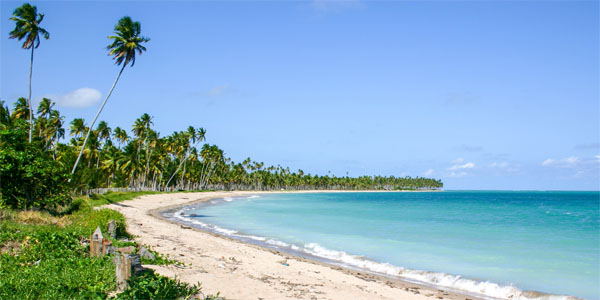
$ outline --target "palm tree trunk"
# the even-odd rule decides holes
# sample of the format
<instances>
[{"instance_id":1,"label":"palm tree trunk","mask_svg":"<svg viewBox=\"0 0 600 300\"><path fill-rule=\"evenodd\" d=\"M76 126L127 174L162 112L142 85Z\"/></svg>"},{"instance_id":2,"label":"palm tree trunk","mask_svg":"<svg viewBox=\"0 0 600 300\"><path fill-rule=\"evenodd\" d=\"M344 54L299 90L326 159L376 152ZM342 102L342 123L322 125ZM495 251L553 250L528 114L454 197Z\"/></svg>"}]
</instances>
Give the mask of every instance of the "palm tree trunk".
<instances>
[{"instance_id":1,"label":"palm tree trunk","mask_svg":"<svg viewBox=\"0 0 600 300\"><path fill-rule=\"evenodd\" d=\"M29 129L29 143L33 142L32 141L33 122L32 115L32 110L31 91L32 71L34 52L35 47L32 43L31 47L31 51L30 68L29 73L28 94L29 114L30 131Z\"/></svg>"},{"instance_id":2,"label":"palm tree trunk","mask_svg":"<svg viewBox=\"0 0 600 300\"><path fill-rule=\"evenodd\" d=\"M71 176L75 173L76 169L84 150L87 141L95 123L99 115L102 111L106 103L113 91L126 65L127 64L123 64L123 66L117 76L110 90L102 104L91 124L89 128L85 138L80 152L72 170ZM71 179L70 177L69 182Z\"/></svg>"}]
</instances>

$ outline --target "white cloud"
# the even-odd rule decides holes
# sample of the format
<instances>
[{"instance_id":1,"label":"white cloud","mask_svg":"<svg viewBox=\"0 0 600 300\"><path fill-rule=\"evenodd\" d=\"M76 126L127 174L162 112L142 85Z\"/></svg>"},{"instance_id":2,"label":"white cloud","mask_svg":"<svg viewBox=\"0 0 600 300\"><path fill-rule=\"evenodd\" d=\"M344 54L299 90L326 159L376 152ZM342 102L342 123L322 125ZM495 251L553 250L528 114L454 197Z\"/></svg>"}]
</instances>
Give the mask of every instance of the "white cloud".
<instances>
[{"instance_id":1,"label":"white cloud","mask_svg":"<svg viewBox=\"0 0 600 300\"><path fill-rule=\"evenodd\" d=\"M557 159L549 158L545 160L541 163L542 166L549 167L558 167L567 168L574 167L581 161L579 157L573 156L564 158L560 159Z\"/></svg>"},{"instance_id":2,"label":"white cloud","mask_svg":"<svg viewBox=\"0 0 600 300\"><path fill-rule=\"evenodd\" d=\"M542 162L542 166L547 166L553 164L555 161L553 159L550 158L546 159L546 160Z\"/></svg>"},{"instance_id":3,"label":"white cloud","mask_svg":"<svg viewBox=\"0 0 600 300\"><path fill-rule=\"evenodd\" d=\"M467 172L462 171L460 172L451 172L449 175L449 177L456 178L463 177L469 174L465 173Z\"/></svg>"},{"instance_id":4,"label":"white cloud","mask_svg":"<svg viewBox=\"0 0 600 300\"><path fill-rule=\"evenodd\" d=\"M434 174L434 170L433 169L429 169L424 172L424 176L432 176L430 175Z\"/></svg>"},{"instance_id":5,"label":"white cloud","mask_svg":"<svg viewBox=\"0 0 600 300\"><path fill-rule=\"evenodd\" d=\"M208 91L207 95L213 97L222 95L226 93L230 90L230 86L227 84L223 85L222 85L214 87Z\"/></svg>"},{"instance_id":6,"label":"white cloud","mask_svg":"<svg viewBox=\"0 0 600 300\"><path fill-rule=\"evenodd\" d=\"M490 164L489 167L495 169L508 172L516 172L520 171L519 165L506 162L494 162Z\"/></svg>"},{"instance_id":7,"label":"white cloud","mask_svg":"<svg viewBox=\"0 0 600 300\"><path fill-rule=\"evenodd\" d=\"M452 161L453 164L459 164L465 161L464 160L463 158L458 158Z\"/></svg>"},{"instance_id":8,"label":"white cloud","mask_svg":"<svg viewBox=\"0 0 600 300\"><path fill-rule=\"evenodd\" d=\"M600 162L600 154L598 155L593 156L596 158L597 162Z\"/></svg>"},{"instance_id":9,"label":"white cloud","mask_svg":"<svg viewBox=\"0 0 600 300\"><path fill-rule=\"evenodd\" d=\"M91 106L95 104L100 100L102 95L98 90L91 88L83 87L85 88L80 88L62 95L47 95L43 97L48 98L55 102L58 107L64 107L83 108Z\"/></svg>"},{"instance_id":10,"label":"white cloud","mask_svg":"<svg viewBox=\"0 0 600 300\"><path fill-rule=\"evenodd\" d=\"M490 167L494 168L498 168L502 169L507 167L508 165L508 163L506 162L495 162L491 164L490 163Z\"/></svg>"},{"instance_id":11,"label":"white cloud","mask_svg":"<svg viewBox=\"0 0 600 300\"><path fill-rule=\"evenodd\" d=\"M471 169L475 167L475 164L471 162L467 162L469 163L461 164L456 164L452 166L449 168L447 169L452 171L454 170L467 169Z\"/></svg>"},{"instance_id":12,"label":"white cloud","mask_svg":"<svg viewBox=\"0 0 600 300\"><path fill-rule=\"evenodd\" d=\"M569 164L573 164L579 162L579 158L577 157L572 156L572 157L565 158L564 161Z\"/></svg>"}]
</instances>

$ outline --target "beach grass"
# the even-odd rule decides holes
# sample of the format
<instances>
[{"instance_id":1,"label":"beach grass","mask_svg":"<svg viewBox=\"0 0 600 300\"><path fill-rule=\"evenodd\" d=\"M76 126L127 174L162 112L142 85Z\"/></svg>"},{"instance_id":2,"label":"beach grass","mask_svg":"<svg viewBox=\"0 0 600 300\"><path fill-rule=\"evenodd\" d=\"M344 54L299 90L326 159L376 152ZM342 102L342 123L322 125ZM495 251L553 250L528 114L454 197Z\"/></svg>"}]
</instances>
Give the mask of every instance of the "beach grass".
<instances>
[{"instance_id":1,"label":"beach grass","mask_svg":"<svg viewBox=\"0 0 600 300\"><path fill-rule=\"evenodd\" d=\"M117 237L129 239L123 215L113 210L93 208L104 203L113 203L152 193L153 192L136 192L134 193L112 193L90 197L95 199L78 198L74 200L73 207L61 215L55 215L41 211L23 211L4 209L0 212L0 279L0 299L106 299L116 289L115 268L110 256L90 258L86 240L98 226L106 233L108 220L115 220L117 225ZM140 299L151 294L154 299L164 299L188 297L200 291L200 285L191 285L156 274L151 270L139 278L132 278L130 287L123 292L115 295L115 299ZM163 265L177 263L167 257L153 251L157 258L155 261L144 260L145 264ZM116 246L125 243L138 245L132 241L112 240Z\"/></svg>"}]
</instances>

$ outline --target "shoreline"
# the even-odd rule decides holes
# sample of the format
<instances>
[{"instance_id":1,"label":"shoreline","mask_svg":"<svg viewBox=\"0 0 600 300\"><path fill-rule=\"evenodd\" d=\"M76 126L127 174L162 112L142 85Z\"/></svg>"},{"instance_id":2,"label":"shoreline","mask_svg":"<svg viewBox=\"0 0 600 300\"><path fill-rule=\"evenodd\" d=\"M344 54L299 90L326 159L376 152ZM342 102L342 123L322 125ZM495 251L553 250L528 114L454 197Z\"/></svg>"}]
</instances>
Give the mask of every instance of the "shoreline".
<instances>
[{"instance_id":1,"label":"shoreline","mask_svg":"<svg viewBox=\"0 0 600 300\"><path fill-rule=\"evenodd\" d=\"M226 197L240 197L253 194L282 193L278 191L241 192L206 192L147 195L123 202L110 204L104 207L119 211L126 217L128 229L141 243L182 262L186 264L185 268L170 266L148 266L163 275L174 276L183 281L190 283L202 282L204 290L209 293L220 292L229 299L363 299L367 298L388 299L446 299L459 300L484 298L455 291L433 287L408 281L344 267L246 242L193 227L163 217L160 212L168 210ZM332 191L298 191L306 193L323 193ZM288 266L281 264L285 259Z\"/></svg>"}]
</instances>

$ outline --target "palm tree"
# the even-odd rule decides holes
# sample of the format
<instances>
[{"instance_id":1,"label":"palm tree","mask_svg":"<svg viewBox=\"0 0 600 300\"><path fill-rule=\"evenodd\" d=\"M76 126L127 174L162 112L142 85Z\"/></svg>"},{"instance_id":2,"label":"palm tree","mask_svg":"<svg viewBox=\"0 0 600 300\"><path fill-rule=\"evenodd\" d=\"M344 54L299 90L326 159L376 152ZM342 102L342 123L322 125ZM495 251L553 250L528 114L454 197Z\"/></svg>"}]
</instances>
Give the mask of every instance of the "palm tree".
<instances>
[{"instance_id":1,"label":"palm tree","mask_svg":"<svg viewBox=\"0 0 600 300\"><path fill-rule=\"evenodd\" d=\"M55 103L51 101L51 100L47 98L43 98L38 107L37 111L38 115L45 118L49 118L53 110Z\"/></svg>"},{"instance_id":2,"label":"palm tree","mask_svg":"<svg viewBox=\"0 0 600 300\"><path fill-rule=\"evenodd\" d=\"M119 147L123 144L127 143L129 141L129 137L126 131L120 128L121 127L116 127L113 132L114 136L114 138L118 141L119 145Z\"/></svg>"},{"instance_id":3,"label":"palm tree","mask_svg":"<svg viewBox=\"0 0 600 300\"><path fill-rule=\"evenodd\" d=\"M13 17L9 18L17 23L14 30L10 32L10 38L13 39L15 38L19 40L25 39L22 46L23 49L31 49L30 65L28 90L29 90L27 102L29 107L29 122L30 124L29 139L30 144L32 140L33 120L31 98L31 84L34 49L39 47L40 41L40 33L45 39L49 39L49 33L38 25L43 21L44 15L40 13L37 13L37 7L26 3L20 7L16 8L13 14Z\"/></svg>"},{"instance_id":4,"label":"palm tree","mask_svg":"<svg viewBox=\"0 0 600 300\"><path fill-rule=\"evenodd\" d=\"M12 118L16 120L17 119L26 119L30 112L27 101L25 98L21 97L19 98L18 98L14 105L14 109L12 113Z\"/></svg>"},{"instance_id":5,"label":"palm tree","mask_svg":"<svg viewBox=\"0 0 600 300\"><path fill-rule=\"evenodd\" d=\"M4 106L4 101L0 100L0 129L6 129L11 127L12 123L12 119L10 115L10 111L8 107L9 106Z\"/></svg>"},{"instance_id":6,"label":"palm tree","mask_svg":"<svg viewBox=\"0 0 600 300\"><path fill-rule=\"evenodd\" d=\"M122 65L121 69L112 86L91 124L83 144L83 146L73 167L72 174L74 174L80 159L83 153L84 148L90 133L98 117L114 89L125 67L131 62L131 67L134 67L136 51L140 54L147 49L141 44L149 41L149 39L141 35L141 26L139 22L134 22L128 15L119 20L114 29L116 36L109 36L108 38L114 41L106 48L109 50L109 54L116 60L115 64Z\"/></svg>"},{"instance_id":7,"label":"palm tree","mask_svg":"<svg viewBox=\"0 0 600 300\"><path fill-rule=\"evenodd\" d=\"M107 143L111 136L112 130L105 121L100 121L96 129L97 130L99 139L105 144Z\"/></svg>"},{"instance_id":8,"label":"palm tree","mask_svg":"<svg viewBox=\"0 0 600 300\"><path fill-rule=\"evenodd\" d=\"M76 118L72 120L70 124L71 124L69 128L71 136L75 136L75 138L78 138L83 135L83 134L87 129L83 119L81 118Z\"/></svg>"}]
</instances>

